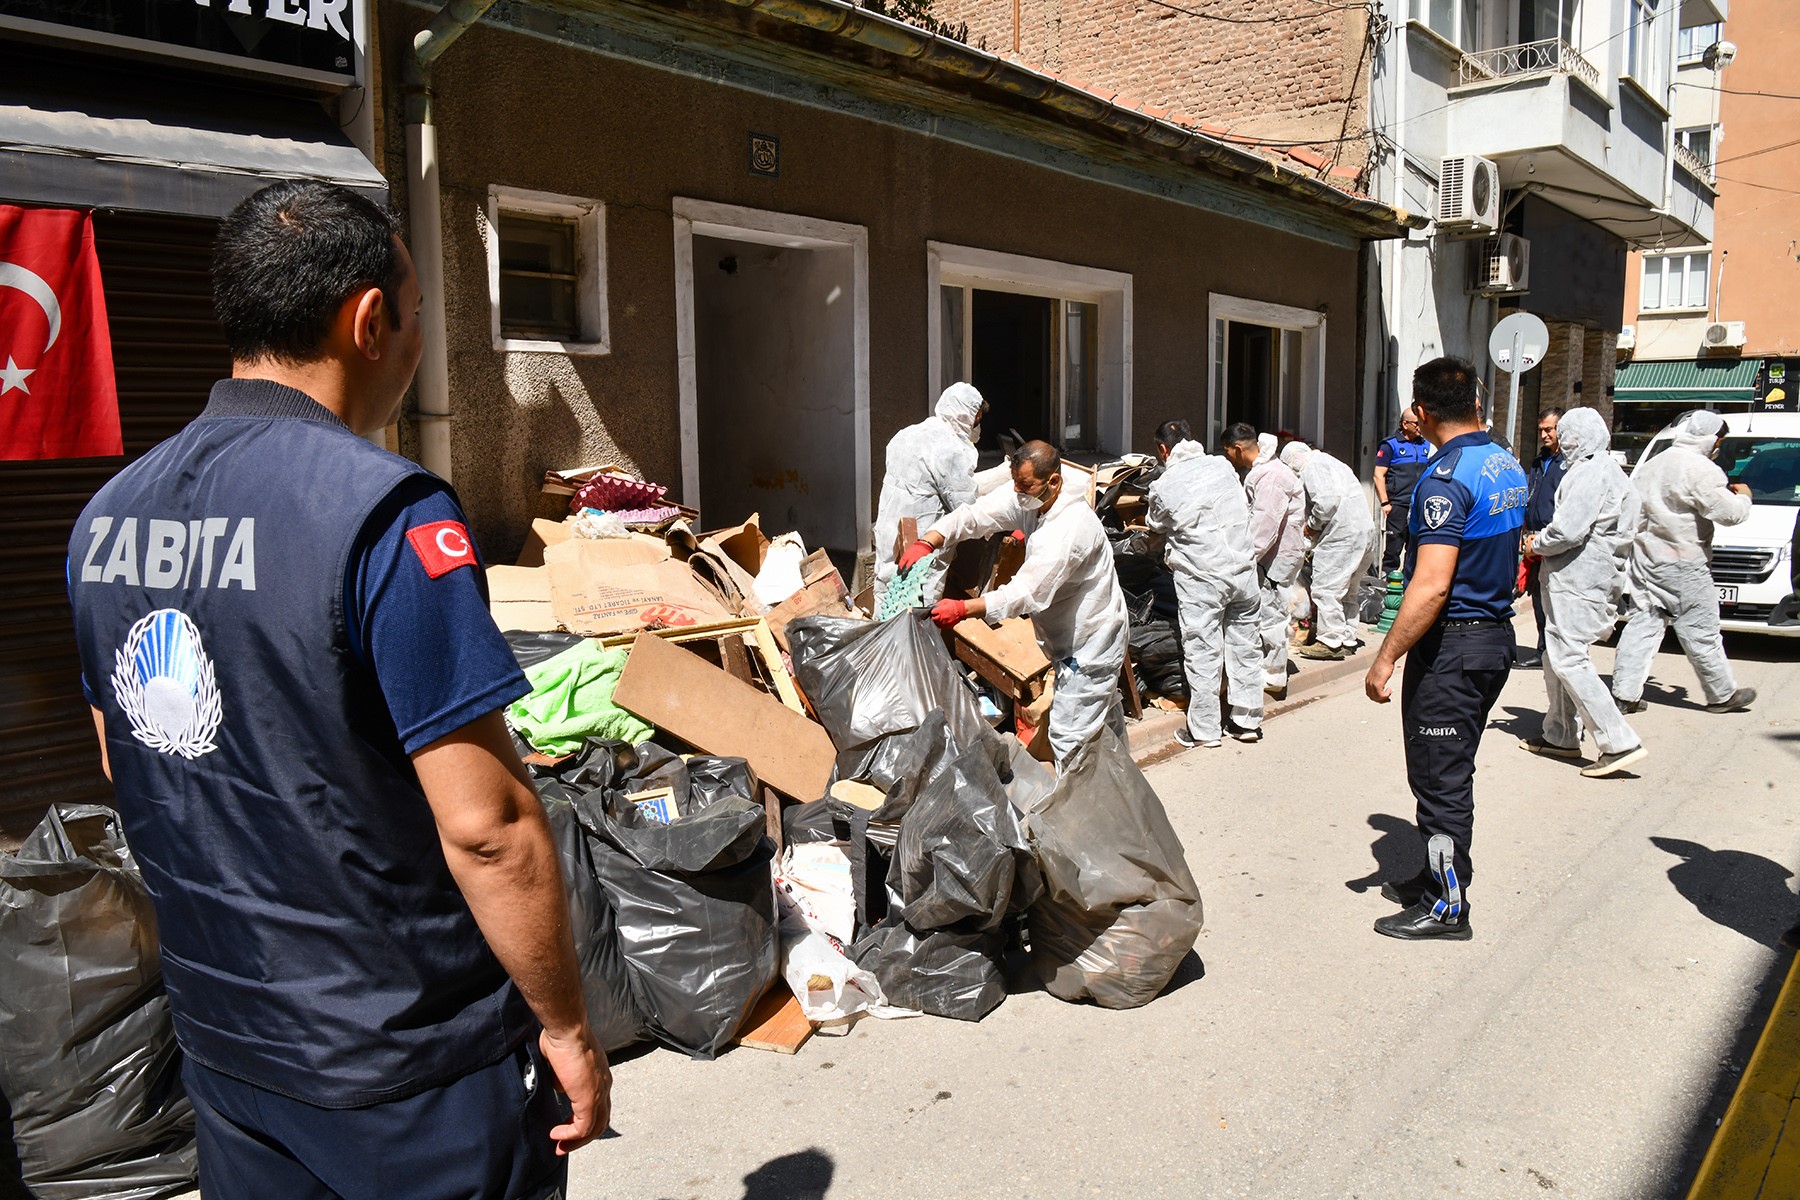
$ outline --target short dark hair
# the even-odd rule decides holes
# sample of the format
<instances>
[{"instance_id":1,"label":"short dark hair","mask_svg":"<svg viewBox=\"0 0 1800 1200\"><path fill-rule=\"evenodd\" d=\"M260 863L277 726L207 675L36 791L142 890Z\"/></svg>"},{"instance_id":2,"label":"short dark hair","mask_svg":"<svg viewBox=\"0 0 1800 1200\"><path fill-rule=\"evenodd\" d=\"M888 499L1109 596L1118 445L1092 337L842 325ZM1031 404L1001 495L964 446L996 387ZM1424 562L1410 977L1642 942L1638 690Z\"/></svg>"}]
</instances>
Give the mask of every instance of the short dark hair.
<instances>
[{"instance_id":1,"label":"short dark hair","mask_svg":"<svg viewBox=\"0 0 1800 1200\"><path fill-rule=\"evenodd\" d=\"M1538 418L1539 423L1545 418L1550 416L1559 420L1564 416L1565 412L1564 408L1560 406L1552 405L1540 411Z\"/></svg>"},{"instance_id":2,"label":"short dark hair","mask_svg":"<svg viewBox=\"0 0 1800 1200\"><path fill-rule=\"evenodd\" d=\"M1172 419L1164 422L1158 427L1156 438L1159 445L1172 449L1182 442L1194 440L1190 424L1186 420Z\"/></svg>"},{"instance_id":3,"label":"short dark hair","mask_svg":"<svg viewBox=\"0 0 1800 1200\"><path fill-rule=\"evenodd\" d=\"M1013 469L1015 473L1024 465L1029 464L1036 479L1043 481L1060 471L1062 459L1056 448L1040 439L1025 443L1015 453L1013 459Z\"/></svg>"},{"instance_id":4,"label":"short dark hair","mask_svg":"<svg viewBox=\"0 0 1800 1200\"><path fill-rule=\"evenodd\" d=\"M1226 447L1250 443L1256 443L1260 440L1258 430L1253 426L1245 422L1237 422L1227 427L1222 434L1220 440L1220 446Z\"/></svg>"},{"instance_id":5,"label":"short dark hair","mask_svg":"<svg viewBox=\"0 0 1800 1200\"><path fill-rule=\"evenodd\" d=\"M1413 404L1428 409L1435 420L1456 423L1479 421L1480 406L1474 369L1469 362L1453 357L1445 356L1427 362L1415 370L1413 378Z\"/></svg>"},{"instance_id":6,"label":"short dark hair","mask_svg":"<svg viewBox=\"0 0 1800 1200\"><path fill-rule=\"evenodd\" d=\"M318 358L340 306L360 289L372 286L383 291L391 323L398 329L404 317L395 298L402 262L396 246L399 225L391 214L368 199L338 185L314 181L285 181L266 186L239 203L220 225L213 256L213 292L216 311L234 361L268 358L295 363Z\"/></svg>"}]
</instances>

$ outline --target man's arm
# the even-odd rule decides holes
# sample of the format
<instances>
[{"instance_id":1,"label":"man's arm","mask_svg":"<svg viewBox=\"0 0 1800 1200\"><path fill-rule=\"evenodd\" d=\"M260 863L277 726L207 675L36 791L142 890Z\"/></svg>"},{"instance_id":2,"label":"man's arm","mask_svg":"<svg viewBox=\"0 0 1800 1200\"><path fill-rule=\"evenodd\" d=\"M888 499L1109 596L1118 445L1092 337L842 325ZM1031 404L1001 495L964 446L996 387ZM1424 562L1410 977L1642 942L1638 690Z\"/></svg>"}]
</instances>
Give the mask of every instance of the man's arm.
<instances>
[{"instance_id":1,"label":"man's arm","mask_svg":"<svg viewBox=\"0 0 1800 1200\"><path fill-rule=\"evenodd\" d=\"M1377 465L1373 471L1373 485L1381 508L1385 511L1391 507L1387 489L1387 480L1389 468L1384 465Z\"/></svg>"},{"instance_id":2,"label":"man's arm","mask_svg":"<svg viewBox=\"0 0 1800 1200\"><path fill-rule=\"evenodd\" d=\"M996 491L957 508L933 524L929 530L921 533L919 540L937 549L975 538L985 537L1020 527L1021 515L1014 491L1009 488L1002 491Z\"/></svg>"},{"instance_id":3,"label":"man's arm","mask_svg":"<svg viewBox=\"0 0 1800 1200\"><path fill-rule=\"evenodd\" d=\"M446 861L485 939L544 1027L539 1046L572 1106L571 1121L550 1131L561 1156L598 1137L610 1123L610 1070L589 1026L569 921L569 909L556 850L541 805L514 750L499 711L481 717L414 752L411 758L437 825Z\"/></svg>"},{"instance_id":4,"label":"man's arm","mask_svg":"<svg viewBox=\"0 0 1800 1200\"><path fill-rule=\"evenodd\" d=\"M1416 563L1394 622L1365 678L1365 693L1376 703L1388 703L1391 698L1389 683L1397 662L1435 625L1448 599L1460 552L1460 544L1428 543L1417 547Z\"/></svg>"}]
</instances>

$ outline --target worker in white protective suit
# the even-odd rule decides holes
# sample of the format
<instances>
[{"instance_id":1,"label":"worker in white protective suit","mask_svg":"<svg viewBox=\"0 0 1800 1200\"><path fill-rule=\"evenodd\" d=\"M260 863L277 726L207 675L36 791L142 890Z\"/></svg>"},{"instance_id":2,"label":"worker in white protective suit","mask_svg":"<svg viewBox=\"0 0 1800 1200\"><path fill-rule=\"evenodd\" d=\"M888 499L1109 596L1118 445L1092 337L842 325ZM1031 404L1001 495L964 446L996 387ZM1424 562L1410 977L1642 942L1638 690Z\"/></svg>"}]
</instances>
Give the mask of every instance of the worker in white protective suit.
<instances>
[{"instance_id":1,"label":"worker in white protective suit","mask_svg":"<svg viewBox=\"0 0 1800 1200\"><path fill-rule=\"evenodd\" d=\"M885 474L877 508L873 539L875 562L874 595L877 610L887 588L897 573L896 562L901 520L912 517L921 531L954 509L977 498L976 471L979 424L988 407L977 389L959 381L942 391L933 416L899 431L888 442L885 455ZM948 563L941 560L929 568L921 598L929 604L942 597Z\"/></svg>"},{"instance_id":2,"label":"worker in white protective suit","mask_svg":"<svg viewBox=\"0 0 1800 1200\"><path fill-rule=\"evenodd\" d=\"M1028 442L1013 455L1013 487L998 489L940 519L905 552L898 564L903 571L933 552L966 540L1017 530L1025 534L1025 559L1009 582L974 600L941 599L932 610L932 620L941 628L951 628L970 616L996 622L1012 617L1031 616L1040 646L1055 668L1048 737L1057 766L1063 770L1104 725L1125 738L1124 716L1117 687L1128 647L1128 614L1115 570L1112 551L1099 518L1081 495L1064 487L1060 453L1046 442Z\"/></svg>"},{"instance_id":3,"label":"worker in white protective suit","mask_svg":"<svg viewBox=\"0 0 1800 1200\"><path fill-rule=\"evenodd\" d=\"M1597 760L1581 770L1584 777L1612 776L1646 757L1648 752L1620 712L1589 657L1592 644L1608 637L1616 625L1617 603L1622 592L1624 564L1638 525L1641 505L1635 489L1610 454L1610 431L1598 411L1583 407L1562 413L1556 430L1566 468L1556 489L1552 520L1538 532L1527 534L1524 552L1541 557L1539 596L1545 610L1543 666L1547 703L1542 735L1520 741L1525 750L1552 757L1578 759L1584 730L1592 736L1599 752Z\"/></svg>"},{"instance_id":4,"label":"worker in white protective suit","mask_svg":"<svg viewBox=\"0 0 1800 1200\"><path fill-rule=\"evenodd\" d=\"M1261 594L1249 534L1250 512L1243 484L1232 466L1222 457L1208 455L1184 420L1170 420L1159 427L1156 442L1165 469L1148 490L1147 528L1162 542L1178 600L1181 641L1189 693L1186 724L1175 736L1183 746L1218 747L1226 731L1239 741L1260 741L1263 712L1262 661L1260 625ZM1226 682L1229 720L1221 721L1220 693L1221 675Z\"/></svg>"},{"instance_id":5,"label":"worker in white protective suit","mask_svg":"<svg viewBox=\"0 0 1800 1200\"><path fill-rule=\"evenodd\" d=\"M1299 478L1273 455L1264 454L1254 427L1239 422L1227 428L1221 439L1221 451L1242 477L1250 512L1249 532L1252 552L1257 565L1261 598L1260 617L1265 692L1279 700L1287 695L1289 612L1293 586L1304 558L1304 490Z\"/></svg>"},{"instance_id":6,"label":"worker in white protective suit","mask_svg":"<svg viewBox=\"0 0 1800 1200\"><path fill-rule=\"evenodd\" d=\"M1346 658L1356 649L1355 629L1345 612L1345 597L1357 576L1365 570L1374 548L1375 526L1361 482L1347 465L1326 453L1295 440L1282 450L1280 460L1297 474L1303 487L1306 503L1305 527L1314 540L1312 552L1311 597L1316 610L1315 643L1299 650L1301 658L1335 660Z\"/></svg>"},{"instance_id":7,"label":"worker in white protective suit","mask_svg":"<svg viewBox=\"0 0 1800 1200\"><path fill-rule=\"evenodd\" d=\"M1632 481L1642 502L1642 512L1627 569L1627 586L1634 610L1618 642L1612 689L1623 713L1643 711L1643 688L1668 624L1673 624L1688 659L1699 678L1709 713L1747 710L1756 697L1755 689L1737 687L1721 636L1718 595L1710 570L1712 527L1737 524L1748 518L1753 503L1747 485L1731 483L1711 459L1724 435L1724 421L1717 413L1701 410L1684 415L1673 427L1673 445L1636 466Z\"/></svg>"}]
</instances>

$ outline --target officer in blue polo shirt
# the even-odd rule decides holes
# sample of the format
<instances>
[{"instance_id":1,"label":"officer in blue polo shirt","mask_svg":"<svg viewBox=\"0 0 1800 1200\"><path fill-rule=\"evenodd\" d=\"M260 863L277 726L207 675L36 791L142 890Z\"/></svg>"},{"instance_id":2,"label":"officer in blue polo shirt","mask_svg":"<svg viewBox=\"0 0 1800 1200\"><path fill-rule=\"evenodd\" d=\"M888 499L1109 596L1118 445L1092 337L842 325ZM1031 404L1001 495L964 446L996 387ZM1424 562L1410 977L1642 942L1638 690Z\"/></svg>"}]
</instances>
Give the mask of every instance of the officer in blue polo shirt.
<instances>
[{"instance_id":1,"label":"officer in blue polo shirt","mask_svg":"<svg viewBox=\"0 0 1800 1200\"><path fill-rule=\"evenodd\" d=\"M1407 587L1400 611L1364 681L1368 697L1379 703L1389 702L1392 671L1404 655L1401 707L1408 781L1415 797L1417 826L1426 851L1427 868L1413 878L1384 885L1382 895L1406 909L1375 922L1376 932L1399 939L1470 938L1467 888L1470 882L1475 760L1487 718L1511 671L1516 552L1528 489L1522 467L1484 432L1473 367L1448 356L1424 364L1414 373L1414 406L1424 435L1439 451L1414 491L1405 568Z\"/></svg>"},{"instance_id":2,"label":"officer in blue polo shirt","mask_svg":"<svg viewBox=\"0 0 1800 1200\"><path fill-rule=\"evenodd\" d=\"M1406 544L1413 489L1426 470L1433 448L1422 435L1416 413L1409 407L1402 412L1400 428L1395 435L1383 440L1377 450L1373 478L1374 486L1384 519L1381 567L1384 576L1400 566Z\"/></svg>"},{"instance_id":3,"label":"officer in blue polo shirt","mask_svg":"<svg viewBox=\"0 0 1800 1200\"><path fill-rule=\"evenodd\" d=\"M537 1200L562 1193L568 1153L607 1127L610 1076L587 1019L555 844L499 711L529 688L487 612L482 570L457 500L443 480L359 437L394 421L421 357L419 282L389 216L366 199L330 184L286 182L251 195L222 222L214 257L214 300L234 364L199 418L108 482L80 515L69 550L69 587L84 682L124 825L154 903L169 1003L196 1117L201 1189L209 1200L385 1200L461 1196Z\"/></svg>"}]
</instances>

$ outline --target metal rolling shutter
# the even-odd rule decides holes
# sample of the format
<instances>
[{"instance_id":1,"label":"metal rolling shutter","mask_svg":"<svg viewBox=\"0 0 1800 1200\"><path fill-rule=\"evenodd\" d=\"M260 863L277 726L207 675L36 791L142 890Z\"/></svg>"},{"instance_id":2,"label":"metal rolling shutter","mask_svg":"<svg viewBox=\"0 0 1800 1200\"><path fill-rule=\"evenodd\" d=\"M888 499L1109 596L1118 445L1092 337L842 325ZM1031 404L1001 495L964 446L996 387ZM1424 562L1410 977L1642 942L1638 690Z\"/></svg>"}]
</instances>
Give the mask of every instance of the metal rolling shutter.
<instances>
[{"instance_id":1,"label":"metal rolling shutter","mask_svg":"<svg viewBox=\"0 0 1800 1200\"><path fill-rule=\"evenodd\" d=\"M207 219L96 213L95 228L113 345L125 458L0 463L0 657L0 827L16 836L33 825L52 801L111 801L111 788L101 773L92 724L83 696L65 589L64 560L75 518L94 492L119 469L180 429L203 408L211 383L229 372L229 358L212 312L208 263L216 223Z\"/></svg>"}]
</instances>

